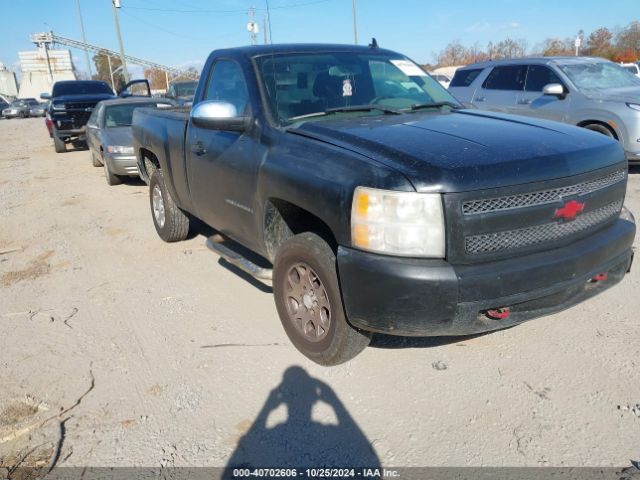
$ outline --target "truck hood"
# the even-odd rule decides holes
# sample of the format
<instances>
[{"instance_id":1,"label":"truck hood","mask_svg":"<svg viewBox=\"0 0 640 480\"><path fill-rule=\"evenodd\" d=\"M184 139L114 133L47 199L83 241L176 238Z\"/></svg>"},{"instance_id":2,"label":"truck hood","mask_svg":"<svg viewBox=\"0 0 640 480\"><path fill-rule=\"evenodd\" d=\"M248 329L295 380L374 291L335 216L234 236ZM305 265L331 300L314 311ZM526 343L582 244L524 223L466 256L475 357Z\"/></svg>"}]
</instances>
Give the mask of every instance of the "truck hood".
<instances>
[{"instance_id":1,"label":"truck hood","mask_svg":"<svg viewBox=\"0 0 640 480\"><path fill-rule=\"evenodd\" d=\"M324 118L319 121L309 121L290 128L290 132L335 145L353 151L402 172L419 192L457 192L500 187L561 178L594 170L625 161L624 153L618 143L600 134L559 123L543 121L522 117L469 110L460 110L450 113L426 113L334 119Z\"/></svg>"},{"instance_id":2,"label":"truck hood","mask_svg":"<svg viewBox=\"0 0 640 480\"><path fill-rule=\"evenodd\" d=\"M52 99L52 102L59 103L75 102L88 103L92 102L97 103L103 100L111 99L116 98L114 95L106 93L102 93L100 94L86 94L68 95L64 95L58 96Z\"/></svg>"}]
</instances>

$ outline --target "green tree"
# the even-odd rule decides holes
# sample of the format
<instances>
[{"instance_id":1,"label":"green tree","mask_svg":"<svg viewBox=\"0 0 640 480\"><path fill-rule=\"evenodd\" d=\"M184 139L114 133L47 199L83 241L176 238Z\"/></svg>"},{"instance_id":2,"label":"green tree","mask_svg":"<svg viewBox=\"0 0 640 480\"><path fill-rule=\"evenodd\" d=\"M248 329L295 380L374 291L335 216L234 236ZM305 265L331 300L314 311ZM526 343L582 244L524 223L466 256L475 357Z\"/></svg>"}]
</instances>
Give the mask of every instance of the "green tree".
<instances>
[{"instance_id":1,"label":"green tree","mask_svg":"<svg viewBox=\"0 0 640 480\"><path fill-rule=\"evenodd\" d=\"M591 33L587 40L587 50L589 55L607 58L611 58L613 54L613 49L612 42L613 36L609 29L603 27Z\"/></svg>"},{"instance_id":2,"label":"green tree","mask_svg":"<svg viewBox=\"0 0 640 480\"><path fill-rule=\"evenodd\" d=\"M101 80L111 85L111 79L108 55L102 52L92 56L96 71L92 78L95 80ZM121 65L121 60L117 57L111 57L111 67L114 72L113 76L115 84L115 89L118 91L122 89L125 84L124 77L121 70L116 71Z\"/></svg>"}]
</instances>

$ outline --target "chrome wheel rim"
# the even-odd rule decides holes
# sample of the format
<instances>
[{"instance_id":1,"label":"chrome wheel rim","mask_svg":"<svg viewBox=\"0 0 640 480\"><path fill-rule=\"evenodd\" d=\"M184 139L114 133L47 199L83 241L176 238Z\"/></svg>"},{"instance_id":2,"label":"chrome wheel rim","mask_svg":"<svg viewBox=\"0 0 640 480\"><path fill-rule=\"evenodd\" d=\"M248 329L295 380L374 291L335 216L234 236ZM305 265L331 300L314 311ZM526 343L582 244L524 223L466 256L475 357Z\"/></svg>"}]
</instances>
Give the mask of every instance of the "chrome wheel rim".
<instances>
[{"instance_id":1,"label":"chrome wheel rim","mask_svg":"<svg viewBox=\"0 0 640 480\"><path fill-rule=\"evenodd\" d=\"M290 268L286 275L284 288L286 308L289 320L300 334L308 341L316 343L323 340L328 334L332 320L331 315L331 305L325 288L320 278L313 269L304 263L297 263Z\"/></svg>"},{"instance_id":2,"label":"chrome wheel rim","mask_svg":"<svg viewBox=\"0 0 640 480\"><path fill-rule=\"evenodd\" d=\"M165 222L165 208L161 190L158 184L156 184L153 189L152 194L152 199L154 219L159 227L163 229Z\"/></svg>"}]
</instances>

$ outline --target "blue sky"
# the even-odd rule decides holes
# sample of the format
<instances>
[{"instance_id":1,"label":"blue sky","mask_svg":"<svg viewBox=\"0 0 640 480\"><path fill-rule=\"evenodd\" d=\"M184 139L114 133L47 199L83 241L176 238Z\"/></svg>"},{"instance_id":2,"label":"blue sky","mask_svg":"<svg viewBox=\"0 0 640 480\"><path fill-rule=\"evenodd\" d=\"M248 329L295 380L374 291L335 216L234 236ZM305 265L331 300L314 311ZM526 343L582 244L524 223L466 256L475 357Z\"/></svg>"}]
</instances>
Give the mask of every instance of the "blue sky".
<instances>
[{"instance_id":1,"label":"blue sky","mask_svg":"<svg viewBox=\"0 0 640 480\"><path fill-rule=\"evenodd\" d=\"M602 0L587 0L564 2L553 0L524 1L520 0L458 0L451 2L444 0L357 0L358 37L361 43L367 43L374 35L381 46L399 51L422 63L432 62L436 53L452 40L458 40L467 45L477 42L484 47L488 41L498 41L507 37L526 39L530 47L551 36L564 37L573 36L581 29L589 32L601 26L612 28L624 26L640 17L640 2L636 0L609 0L604 7ZM126 53L170 65L201 65L211 49L249 44L250 37L246 29L248 18L246 11L251 6L256 7L261 30L257 38L262 42L262 15L265 10L265 0L121 0L120 21ZM351 0L270 0L273 42L320 42L353 43ZM75 0L0 0L1 10L6 13L0 32L0 61L16 68L18 51L33 48L29 40L30 33L52 30L57 34L76 39L81 37ZM115 50L117 46L110 0L80 0L88 42ZM72 51L77 69L86 70L83 51Z\"/></svg>"}]
</instances>

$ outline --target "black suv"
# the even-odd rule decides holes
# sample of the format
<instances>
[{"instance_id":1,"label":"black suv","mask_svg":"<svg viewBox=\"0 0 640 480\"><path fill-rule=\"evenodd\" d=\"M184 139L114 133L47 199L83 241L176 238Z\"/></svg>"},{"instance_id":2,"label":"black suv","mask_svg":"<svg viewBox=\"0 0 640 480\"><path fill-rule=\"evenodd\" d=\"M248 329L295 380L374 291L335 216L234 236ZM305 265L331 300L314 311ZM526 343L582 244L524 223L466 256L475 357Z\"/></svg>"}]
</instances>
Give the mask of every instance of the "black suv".
<instances>
[{"instance_id":1,"label":"black suv","mask_svg":"<svg viewBox=\"0 0 640 480\"><path fill-rule=\"evenodd\" d=\"M102 81L59 81L54 84L51 95L43 93L40 98L50 99L49 114L53 125L52 134L56 153L62 153L66 151L66 143L74 144L85 141L85 126L96 104L103 100L115 98L116 96L110 86ZM148 80L136 80L128 83L120 93L120 96L132 96L132 86L136 84L146 84L146 96L151 96Z\"/></svg>"}]
</instances>

